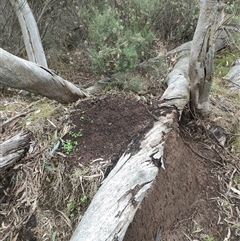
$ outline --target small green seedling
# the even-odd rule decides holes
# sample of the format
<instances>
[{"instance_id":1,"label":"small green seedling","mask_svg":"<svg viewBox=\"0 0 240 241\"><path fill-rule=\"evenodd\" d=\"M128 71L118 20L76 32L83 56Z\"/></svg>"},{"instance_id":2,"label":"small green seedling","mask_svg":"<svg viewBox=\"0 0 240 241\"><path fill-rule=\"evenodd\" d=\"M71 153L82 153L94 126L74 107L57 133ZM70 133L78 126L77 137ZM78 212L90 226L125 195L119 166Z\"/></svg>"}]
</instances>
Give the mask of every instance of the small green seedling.
<instances>
[{"instance_id":1,"label":"small green seedling","mask_svg":"<svg viewBox=\"0 0 240 241\"><path fill-rule=\"evenodd\" d=\"M75 201L71 200L67 203L67 208L68 210L72 210L74 207L74 202Z\"/></svg>"},{"instance_id":2,"label":"small green seedling","mask_svg":"<svg viewBox=\"0 0 240 241\"><path fill-rule=\"evenodd\" d=\"M85 195L81 198L81 202L84 203L87 201L87 196Z\"/></svg>"},{"instance_id":3,"label":"small green seedling","mask_svg":"<svg viewBox=\"0 0 240 241\"><path fill-rule=\"evenodd\" d=\"M216 240L212 237L207 235L207 236L202 239L202 241L214 241Z\"/></svg>"},{"instance_id":4,"label":"small green seedling","mask_svg":"<svg viewBox=\"0 0 240 241\"><path fill-rule=\"evenodd\" d=\"M62 148L65 152L68 156L77 145L78 144L77 141L72 142L71 140L67 140L62 143Z\"/></svg>"},{"instance_id":5,"label":"small green seedling","mask_svg":"<svg viewBox=\"0 0 240 241\"><path fill-rule=\"evenodd\" d=\"M70 214L69 215L70 219L72 219L76 216L76 212L80 212L81 211L81 207L85 204L87 200L87 196L85 194L80 200L80 202L76 202L73 200L72 199L68 201L67 205L67 209L68 209Z\"/></svg>"},{"instance_id":6,"label":"small green seedling","mask_svg":"<svg viewBox=\"0 0 240 241\"><path fill-rule=\"evenodd\" d=\"M82 111L82 115L80 117L80 121L83 121L84 119L84 113L86 112Z\"/></svg>"},{"instance_id":7,"label":"small green seedling","mask_svg":"<svg viewBox=\"0 0 240 241\"><path fill-rule=\"evenodd\" d=\"M80 129L77 133L70 130L69 133L70 136L74 138L81 137L83 136L82 131L82 129Z\"/></svg>"}]
</instances>

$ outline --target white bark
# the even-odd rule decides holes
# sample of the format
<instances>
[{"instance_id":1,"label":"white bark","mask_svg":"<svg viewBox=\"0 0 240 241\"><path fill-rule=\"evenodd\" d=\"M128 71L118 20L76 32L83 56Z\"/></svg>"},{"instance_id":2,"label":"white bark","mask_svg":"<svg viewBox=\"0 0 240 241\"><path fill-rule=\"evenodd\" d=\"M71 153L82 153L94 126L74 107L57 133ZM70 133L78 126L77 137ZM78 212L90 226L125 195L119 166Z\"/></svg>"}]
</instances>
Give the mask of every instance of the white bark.
<instances>
[{"instance_id":1,"label":"white bark","mask_svg":"<svg viewBox=\"0 0 240 241\"><path fill-rule=\"evenodd\" d=\"M71 241L94 241L99 240L103 241L108 240L123 240L127 229L144 197L151 186L158 172L158 167L153 164L152 159L154 158L160 161L161 163L163 154L164 135L171 129L166 126L172 122L173 112L167 116L160 119L160 121L156 122L153 128L145 137L141 144L141 150L134 155L126 153L119 159L118 163L106 179L94 197L89 207L80 223L72 236Z\"/></svg>"},{"instance_id":2,"label":"white bark","mask_svg":"<svg viewBox=\"0 0 240 241\"><path fill-rule=\"evenodd\" d=\"M212 83L213 67L213 63L215 48L215 43L216 31L221 25L224 21L224 15L223 8L220 4L218 0L200 0L200 13L192 44L189 62L189 74L191 86L191 106L193 113L197 114L208 115L209 111L209 95Z\"/></svg>"},{"instance_id":3,"label":"white bark","mask_svg":"<svg viewBox=\"0 0 240 241\"><path fill-rule=\"evenodd\" d=\"M27 2L27 0L10 0L11 3L17 15L19 23L21 27L22 32L25 46L28 57L29 60L33 62L43 66L43 67L48 68L46 59L42 45L38 29L37 24L30 8Z\"/></svg>"},{"instance_id":4,"label":"white bark","mask_svg":"<svg viewBox=\"0 0 240 241\"><path fill-rule=\"evenodd\" d=\"M160 107L166 106L170 107L174 106L178 108L180 114L181 114L183 109L188 102L189 102L190 94L190 89L188 79L188 75L189 57L191 42L184 44L177 48L172 51L168 52L167 55L168 59L172 59L174 55L176 59L173 63L175 65L174 66L167 76L164 81L168 86L168 87L163 94L160 101L161 101Z\"/></svg>"},{"instance_id":5,"label":"white bark","mask_svg":"<svg viewBox=\"0 0 240 241\"><path fill-rule=\"evenodd\" d=\"M74 102L81 97L85 97L86 94L70 82L53 73L52 71L34 63L20 58L11 54L4 50L0 48L0 83L13 88L24 90L37 94L59 101L61 103L67 103Z\"/></svg>"},{"instance_id":6,"label":"white bark","mask_svg":"<svg viewBox=\"0 0 240 241\"><path fill-rule=\"evenodd\" d=\"M29 132L25 131L25 132L18 133L18 134L11 138L1 144L0 145L0 169L8 167L12 165L18 161L30 146L30 143L32 135L31 132Z\"/></svg>"}]
</instances>

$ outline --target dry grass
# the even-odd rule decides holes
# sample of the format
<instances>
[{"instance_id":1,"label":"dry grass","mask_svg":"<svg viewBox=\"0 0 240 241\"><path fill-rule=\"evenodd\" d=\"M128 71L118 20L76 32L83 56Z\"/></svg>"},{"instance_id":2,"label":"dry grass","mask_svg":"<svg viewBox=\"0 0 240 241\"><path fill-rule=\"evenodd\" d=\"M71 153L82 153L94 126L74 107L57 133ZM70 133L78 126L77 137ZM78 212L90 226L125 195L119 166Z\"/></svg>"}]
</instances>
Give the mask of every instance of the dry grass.
<instances>
[{"instance_id":1,"label":"dry grass","mask_svg":"<svg viewBox=\"0 0 240 241\"><path fill-rule=\"evenodd\" d=\"M222 79L220 75L215 77L213 87L211 93L211 101L212 115L211 117L214 124L223 127L226 137L226 145L223 149L223 166L215 170L221 186L221 193L216 199L221 212L218 223L225 223L228 227L228 232L224 238L224 241L232 240L232 236L236 237L240 236L240 207L239 203L240 197L240 184L239 180L240 174L240 107L240 91L238 90L233 91L228 87L228 83Z\"/></svg>"},{"instance_id":2,"label":"dry grass","mask_svg":"<svg viewBox=\"0 0 240 241\"><path fill-rule=\"evenodd\" d=\"M0 115L1 121L7 123L4 127L5 132L0 137L0 141L3 142L16 134L22 129L32 130L34 138L30 145L30 148L26 156L22 159L20 163L7 170L1 178L1 183L0 187L3 192L1 199L1 217L2 225L0 228L0 240L17 240L20 230L25 227L29 220L38 224L35 230L38 235L39 240L53 240L56 230L58 230L58 237L65 239L69 239L73 231L73 224L79 220L76 211L83 214L87 205L97 190L100 183L103 179L103 174L109 163L101 159L92 161L91 165L86 167L80 166L70 171L65 169L66 154L58 152L54 148L58 142L71 128L71 123L66 122L70 114L70 107L67 108L59 103L40 97L23 97L16 91L12 90L8 90L0 100ZM82 200L79 204L79 194L81 193ZM73 203L73 207L68 207L71 200ZM54 158L52 154L55 150ZM82 198L86 195L87 199ZM34 220L32 220L34 213Z\"/></svg>"}]
</instances>

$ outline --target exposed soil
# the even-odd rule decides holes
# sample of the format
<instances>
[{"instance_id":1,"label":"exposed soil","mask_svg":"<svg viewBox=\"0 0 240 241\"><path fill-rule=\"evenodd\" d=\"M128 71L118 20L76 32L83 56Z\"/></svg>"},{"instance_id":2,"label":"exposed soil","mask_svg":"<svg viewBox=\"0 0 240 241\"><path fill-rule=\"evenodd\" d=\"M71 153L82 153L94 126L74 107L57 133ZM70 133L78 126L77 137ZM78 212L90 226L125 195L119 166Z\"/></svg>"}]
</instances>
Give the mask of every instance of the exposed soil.
<instances>
[{"instance_id":1,"label":"exposed soil","mask_svg":"<svg viewBox=\"0 0 240 241\"><path fill-rule=\"evenodd\" d=\"M40 152L35 158L26 157L20 169L6 172L0 179L1 183L0 190L0 198L2 209L17 202L21 196L21 192L16 196L15 180L18 172L24 171L24 165L33 165L35 169L37 164L46 166L40 179L41 186L38 195L38 207L21 229L16 228L13 232L18 241L53 240L53 235L56 235L56 240L69 240L73 231L90 200L81 205L81 213L79 203L83 194L89 191L87 177L92 175L86 172L91 168L97 170L92 176L100 176L95 183L94 190L91 190L93 196L103 177L98 173L102 173L106 176L132 140L137 137L139 138L150 128L155 120L150 113L157 114L157 109L155 105L149 106L144 104L133 95L129 96L112 94L99 99L95 98L82 101L69 110L70 116L67 123L71 125L72 134L65 135L63 139L77 143L74 149L67 156L64 149L56 153L48 163L42 161ZM160 241L203 240L208 236L220 241L227 235L227 230L219 214L219 210L216 199L220 190L218 177L214 171L222 161L220 157L214 150L215 142L206 135L207 130L199 127L195 122L184 123L180 127L180 131L172 131L166 142L164 156L165 170L161 168L153 188L143 202L127 232L124 241ZM13 221L5 219L5 216L0 213L0 221L6 225ZM81 172L82 182L73 178L77 171ZM75 207L68 211L70 200L75 203ZM69 218L69 220L61 218L61 212ZM29 206L25 205L25 213L29 211ZM101 166L95 166L99 162L105 163ZM51 124L45 128L49 131ZM7 187L7 193L3 191Z\"/></svg>"},{"instance_id":2,"label":"exposed soil","mask_svg":"<svg viewBox=\"0 0 240 241\"><path fill-rule=\"evenodd\" d=\"M172 132L168 137L165 146L164 161L166 170L161 169L158 175L154 186L142 204L127 232L124 241L136 240L143 241L153 241L157 240L176 241L186 240L190 233L198 232L198 237L200 232L204 234L209 233L218 240L222 240L221 237L224 237L220 225L217 227L218 216L217 203L211 199L218 195L219 187L215 176L211 172L213 165L202 159L194 153L184 143L178 132ZM200 146L193 142L190 144L195 146L197 152L203 153ZM161 239L157 239L158 232L160 235Z\"/></svg>"},{"instance_id":3,"label":"exposed soil","mask_svg":"<svg viewBox=\"0 0 240 241\"><path fill-rule=\"evenodd\" d=\"M64 139L68 139L73 142L77 140L79 146L71 157L72 158L71 163L75 164L78 159L82 163L88 163L97 158L109 159L113 162L117 161L117 160L133 139L136 136L140 135L154 121L153 116L148 112L152 111L153 107L147 107L141 100L137 101L136 96L129 96L113 94L102 98L95 98L88 101L82 101L76 106L74 111L71 115L71 122L74 128L70 130L76 133L80 130L82 130L82 135L79 139L67 134Z\"/></svg>"}]
</instances>

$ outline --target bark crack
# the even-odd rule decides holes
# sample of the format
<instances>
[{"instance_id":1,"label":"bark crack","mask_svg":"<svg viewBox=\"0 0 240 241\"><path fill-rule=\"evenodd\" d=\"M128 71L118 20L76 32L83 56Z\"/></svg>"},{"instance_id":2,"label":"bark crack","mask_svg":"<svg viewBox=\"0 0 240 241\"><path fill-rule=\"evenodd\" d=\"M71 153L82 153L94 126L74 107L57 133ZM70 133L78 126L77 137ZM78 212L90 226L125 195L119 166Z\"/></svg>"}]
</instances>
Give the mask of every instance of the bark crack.
<instances>
[{"instance_id":1,"label":"bark crack","mask_svg":"<svg viewBox=\"0 0 240 241\"><path fill-rule=\"evenodd\" d=\"M118 201L119 202L130 194L131 194L131 198L129 200L128 204L131 203L134 207L135 208L137 207L138 201L136 201L135 197L140 190L146 185L152 182L153 181L149 181L141 184L138 184L133 188L127 191ZM120 217L126 208L127 206L124 209L116 215L116 217Z\"/></svg>"}]
</instances>

